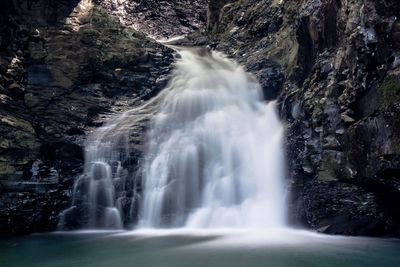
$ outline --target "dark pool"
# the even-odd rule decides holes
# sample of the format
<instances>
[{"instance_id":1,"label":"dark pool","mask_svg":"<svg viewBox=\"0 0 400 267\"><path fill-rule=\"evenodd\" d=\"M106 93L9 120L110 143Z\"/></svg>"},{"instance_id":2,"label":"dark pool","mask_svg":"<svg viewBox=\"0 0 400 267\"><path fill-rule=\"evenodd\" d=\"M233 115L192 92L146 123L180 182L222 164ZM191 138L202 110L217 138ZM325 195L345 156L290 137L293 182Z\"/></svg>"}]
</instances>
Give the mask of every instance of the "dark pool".
<instances>
[{"instance_id":1,"label":"dark pool","mask_svg":"<svg viewBox=\"0 0 400 267\"><path fill-rule=\"evenodd\" d=\"M190 230L148 231L143 230L138 232L92 232L37 234L21 237L0 239L0 267L9 267L27 266L34 267L62 267L66 266L89 267L111 267L130 266L147 267L165 266L181 267L213 266L224 267L246 266L253 267L310 267L315 266L328 267L366 267L370 266L383 267L400 267L400 240L394 239L356 238L326 236L303 231L285 230L273 230L260 232L252 231L194 231Z\"/></svg>"}]
</instances>

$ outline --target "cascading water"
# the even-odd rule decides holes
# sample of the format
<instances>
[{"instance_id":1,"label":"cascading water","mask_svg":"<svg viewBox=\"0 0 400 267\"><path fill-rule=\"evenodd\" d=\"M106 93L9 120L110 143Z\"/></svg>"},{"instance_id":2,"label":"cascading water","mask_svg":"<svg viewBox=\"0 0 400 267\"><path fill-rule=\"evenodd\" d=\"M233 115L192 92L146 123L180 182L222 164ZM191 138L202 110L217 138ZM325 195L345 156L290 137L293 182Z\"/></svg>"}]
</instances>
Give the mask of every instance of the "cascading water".
<instances>
[{"instance_id":1,"label":"cascading water","mask_svg":"<svg viewBox=\"0 0 400 267\"><path fill-rule=\"evenodd\" d=\"M89 136L86 146L84 174L75 181L72 206L61 214L60 229L76 228L77 220L80 228L119 229L134 222L137 217L137 210L139 205L139 228L185 227L192 228L259 228L284 226L285 220L285 196L283 178L284 173L282 140L283 128L278 119L273 101L267 104L262 101L259 84L239 66L215 52L187 50L178 52L181 57L177 62L169 87L148 102L111 119L108 123ZM140 198L140 184L132 175L138 170L128 171L128 166L137 155L132 155L131 135L141 135L144 126L150 119L147 152L139 173L143 179L143 192Z\"/></svg>"},{"instance_id":2,"label":"cascading water","mask_svg":"<svg viewBox=\"0 0 400 267\"><path fill-rule=\"evenodd\" d=\"M74 183L72 207L64 211L61 215L60 228L67 228L68 220L72 217L76 217L77 207L79 207L79 218L87 222L81 227L95 229L121 229L122 225L121 210L117 208L120 195L116 195L116 183L120 186L124 186L125 182L123 181L126 176L121 168L121 154L113 151L111 143L103 140L98 134L107 131L111 126L101 127L94 135L99 139L90 138L86 148L84 173Z\"/></svg>"},{"instance_id":3,"label":"cascading water","mask_svg":"<svg viewBox=\"0 0 400 267\"><path fill-rule=\"evenodd\" d=\"M154 113L158 99L162 97L163 93L145 104L133 109L113 118L104 126L99 128L89 136L85 148L85 159L84 172L74 183L72 200L72 206L64 211L60 216L59 229L66 229L84 228L95 229L122 229L124 225L131 224L135 221L135 210L137 210L137 185L135 177L131 177L136 170L129 171L129 165L136 161L138 156L135 153L134 148L135 144L132 144L132 137L143 131L142 126L148 121L148 117Z\"/></svg>"},{"instance_id":4,"label":"cascading water","mask_svg":"<svg viewBox=\"0 0 400 267\"><path fill-rule=\"evenodd\" d=\"M153 118L150 126L148 151L143 168L144 190L140 212L141 220L139 226L145 228L182 227L199 228L253 228L280 227L285 224L284 159L282 144L284 130L277 117L274 103L266 104L262 102L258 83L239 66L217 53L197 53L189 51L182 51L172 80L157 113Z\"/></svg>"}]
</instances>

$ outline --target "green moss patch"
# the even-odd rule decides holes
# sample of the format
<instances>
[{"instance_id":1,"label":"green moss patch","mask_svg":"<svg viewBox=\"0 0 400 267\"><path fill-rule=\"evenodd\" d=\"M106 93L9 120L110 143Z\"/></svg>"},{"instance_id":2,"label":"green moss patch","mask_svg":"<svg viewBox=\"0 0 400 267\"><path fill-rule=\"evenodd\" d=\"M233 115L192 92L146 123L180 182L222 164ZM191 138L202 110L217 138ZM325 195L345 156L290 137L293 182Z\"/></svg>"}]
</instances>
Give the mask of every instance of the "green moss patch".
<instances>
[{"instance_id":1,"label":"green moss patch","mask_svg":"<svg viewBox=\"0 0 400 267\"><path fill-rule=\"evenodd\" d=\"M400 100L400 81L398 77L391 75L386 77L380 87L380 92L381 96L380 105L381 108L384 108L394 103L395 102Z\"/></svg>"}]
</instances>

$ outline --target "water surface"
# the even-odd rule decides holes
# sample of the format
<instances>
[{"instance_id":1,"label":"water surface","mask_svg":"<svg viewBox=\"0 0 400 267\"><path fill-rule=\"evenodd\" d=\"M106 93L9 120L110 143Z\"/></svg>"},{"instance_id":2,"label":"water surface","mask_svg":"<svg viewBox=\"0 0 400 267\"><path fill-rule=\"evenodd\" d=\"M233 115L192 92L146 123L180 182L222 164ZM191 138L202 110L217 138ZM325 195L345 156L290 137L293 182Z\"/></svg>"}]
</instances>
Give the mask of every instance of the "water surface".
<instances>
[{"instance_id":1,"label":"water surface","mask_svg":"<svg viewBox=\"0 0 400 267\"><path fill-rule=\"evenodd\" d=\"M337 267L400 266L400 241L395 239L354 238L325 236L301 231L275 230L261 232L239 231L192 231L188 230L166 231L143 230L139 232L93 232L38 234L14 238L4 238L0 240L0 266L7 267L29 266L34 267L63 267L67 266L94 267L122 267L126 266L171 267L187 266L191 267L204 266L233 267L238 266L265 267L287 267L291 266L302 267Z\"/></svg>"}]
</instances>

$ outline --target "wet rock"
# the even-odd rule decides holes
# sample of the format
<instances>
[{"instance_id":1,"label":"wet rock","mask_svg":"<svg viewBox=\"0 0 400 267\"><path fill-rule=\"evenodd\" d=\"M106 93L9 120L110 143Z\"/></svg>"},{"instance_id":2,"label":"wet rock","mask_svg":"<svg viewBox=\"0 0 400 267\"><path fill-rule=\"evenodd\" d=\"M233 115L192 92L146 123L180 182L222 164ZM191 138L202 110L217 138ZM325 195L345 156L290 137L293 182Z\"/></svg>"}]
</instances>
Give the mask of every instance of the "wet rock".
<instances>
[{"instance_id":1,"label":"wet rock","mask_svg":"<svg viewBox=\"0 0 400 267\"><path fill-rule=\"evenodd\" d=\"M263 91L264 97L267 101L268 100L276 99L280 92L284 81L284 77L280 68L280 67L275 65L268 68L265 68L255 72L257 78L263 86Z\"/></svg>"},{"instance_id":2,"label":"wet rock","mask_svg":"<svg viewBox=\"0 0 400 267\"><path fill-rule=\"evenodd\" d=\"M347 114L346 113L342 113L341 115L341 119L346 123L350 123L355 122L355 119L351 117Z\"/></svg>"},{"instance_id":3,"label":"wet rock","mask_svg":"<svg viewBox=\"0 0 400 267\"><path fill-rule=\"evenodd\" d=\"M324 139L323 148L326 149L333 149L331 150L339 149L341 147L340 143L335 136L330 135L325 138Z\"/></svg>"},{"instance_id":4,"label":"wet rock","mask_svg":"<svg viewBox=\"0 0 400 267\"><path fill-rule=\"evenodd\" d=\"M12 83L8 88L8 91L18 96L23 96L25 92L25 90L21 85L16 83Z\"/></svg>"},{"instance_id":5,"label":"wet rock","mask_svg":"<svg viewBox=\"0 0 400 267\"><path fill-rule=\"evenodd\" d=\"M207 21L207 31L212 32L217 26L218 28L218 22L220 19L221 10L225 5L229 3L234 2L234 0L211 0L209 3L208 7L207 16L208 16Z\"/></svg>"},{"instance_id":6,"label":"wet rock","mask_svg":"<svg viewBox=\"0 0 400 267\"><path fill-rule=\"evenodd\" d=\"M30 55L30 59L31 63L35 64L36 63L42 63L45 58L47 55L47 53L44 47L42 42L30 42L29 44L29 48L28 48Z\"/></svg>"},{"instance_id":7,"label":"wet rock","mask_svg":"<svg viewBox=\"0 0 400 267\"><path fill-rule=\"evenodd\" d=\"M6 90L1 84L0 87L0 94L6 94Z\"/></svg>"},{"instance_id":8,"label":"wet rock","mask_svg":"<svg viewBox=\"0 0 400 267\"><path fill-rule=\"evenodd\" d=\"M39 99L34 95L31 93L27 93L29 94L25 94L24 99L25 105L29 108L33 108L39 105L40 103Z\"/></svg>"},{"instance_id":9,"label":"wet rock","mask_svg":"<svg viewBox=\"0 0 400 267\"><path fill-rule=\"evenodd\" d=\"M322 154L322 157L320 165L320 169L317 176L317 179L324 181L337 181L340 174L338 168L341 168L339 167L343 162L343 153L341 152L336 151L332 150L324 150Z\"/></svg>"},{"instance_id":10,"label":"wet rock","mask_svg":"<svg viewBox=\"0 0 400 267\"><path fill-rule=\"evenodd\" d=\"M32 65L27 68L28 77L28 83L29 85L48 86L52 80L51 70L50 72L49 66L45 65Z\"/></svg>"}]
</instances>

